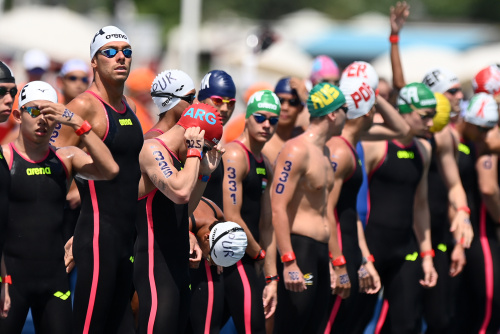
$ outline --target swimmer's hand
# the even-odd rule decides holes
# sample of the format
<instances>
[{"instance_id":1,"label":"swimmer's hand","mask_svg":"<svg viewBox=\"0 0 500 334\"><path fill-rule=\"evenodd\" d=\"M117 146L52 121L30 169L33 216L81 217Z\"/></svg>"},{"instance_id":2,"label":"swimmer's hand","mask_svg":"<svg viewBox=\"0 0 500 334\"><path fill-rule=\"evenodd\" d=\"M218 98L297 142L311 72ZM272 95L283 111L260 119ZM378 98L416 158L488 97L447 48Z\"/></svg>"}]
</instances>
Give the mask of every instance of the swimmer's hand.
<instances>
[{"instance_id":1,"label":"swimmer's hand","mask_svg":"<svg viewBox=\"0 0 500 334\"><path fill-rule=\"evenodd\" d=\"M66 272L69 273L72 271L75 266L75 264L72 252L73 238L72 236L67 242L64 247L65 252L64 259L66 268Z\"/></svg>"},{"instance_id":2,"label":"swimmer's hand","mask_svg":"<svg viewBox=\"0 0 500 334\"><path fill-rule=\"evenodd\" d=\"M197 240L194 234L190 233L189 234L190 251L189 256L189 267L193 269L198 269L202 258L202 252Z\"/></svg>"}]
</instances>

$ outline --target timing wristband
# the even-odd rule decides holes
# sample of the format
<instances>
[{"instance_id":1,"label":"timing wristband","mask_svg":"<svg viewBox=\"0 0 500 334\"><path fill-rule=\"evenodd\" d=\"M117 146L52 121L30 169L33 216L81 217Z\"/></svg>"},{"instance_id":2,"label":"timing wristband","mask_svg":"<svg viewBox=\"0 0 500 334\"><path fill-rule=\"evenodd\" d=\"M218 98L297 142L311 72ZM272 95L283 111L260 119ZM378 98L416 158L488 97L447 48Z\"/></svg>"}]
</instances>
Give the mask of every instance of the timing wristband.
<instances>
[{"instance_id":1,"label":"timing wristband","mask_svg":"<svg viewBox=\"0 0 500 334\"><path fill-rule=\"evenodd\" d=\"M11 275L8 275L2 278L1 276L0 279L0 283L11 284L12 284L12 280Z\"/></svg>"},{"instance_id":2,"label":"timing wristband","mask_svg":"<svg viewBox=\"0 0 500 334\"><path fill-rule=\"evenodd\" d=\"M76 135L80 136L84 134L85 133L89 132L92 128L91 124L87 121L84 121L80 128L76 130L75 131Z\"/></svg>"},{"instance_id":3,"label":"timing wristband","mask_svg":"<svg viewBox=\"0 0 500 334\"><path fill-rule=\"evenodd\" d=\"M395 44L399 42L399 35L390 35L389 40L391 44Z\"/></svg>"},{"instance_id":4,"label":"timing wristband","mask_svg":"<svg viewBox=\"0 0 500 334\"><path fill-rule=\"evenodd\" d=\"M368 255L367 257L363 257L362 259L362 263L363 265L369 262L375 262L373 254Z\"/></svg>"},{"instance_id":5,"label":"timing wristband","mask_svg":"<svg viewBox=\"0 0 500 334\"><path fill-rule=\"evenodd\" d=\"M272 282L273 281L277 281L278 283L280 279L278 275L274 275L276 276L268 276L264 277L266 278L266 284L268 284Z\"/></svg>"},{"instance_id":6,"label":"timing wristband","mask_svg":"<svg viewBox=\"0 0 500 334\"><path fill-rule=\"evenodd\" d=\"M333 255L329 250L329 256L330 260L333 260Z\"/></svg>"},{"instance_id":7,"label":"timing wristband","mask_svg":"<svg viewBox=\"0 0 500 334\"><path fill-rule=\"evenodd\" d=\"M332 261L333 266L338 266L336 267L341 266L346 264L346 262L345 257L342 255L336 258Z\"/></svg>"},{"instance_id":8,"label":"timing wristband","mask_svg":"<svg viewBox=\"0 0 500 334\"><path fill-rule=\"evenodd\" d=\"M196 157L202 160L202 156L200 151L198 149L190 148L192 149L188 149L187 154L187 158L194 157Z\"/></svg>"},{"instance_id":9,"label":"timing wristband","mask_svg":"<svg viewBox=\"0 0 500 334\"><path fill-rule=\"evenodd\" d=\"M420 254L421 258L424 258L426 256L431 256L433 259L435 256L435 252L432 248L431 250L421 252Z\"/></svg>"},{"instance_id":10,"label":"timing wristband","mask_svg":"<svg viewBox=\"0 0 500 334\"><path fill-rule=\"evenodd\" d=\"M252 259L256 260L261 260L265 259L266 253L264 249L260 249L260 250L257 256Z\"/></svg>"},{"instance_id":11,"label":"timing wristband","mask_svg":"<svg viewBox=\"0 0 500 334\"><path fill-rule=\"evenodd\" d=\"M212 175L201 175L201 173L198 177L198 180L201 180L203 182L208 182L210 180L211 176Z\"/></svg>"},{"instance_id":12,"label":"timing wristband","mask_svg":"<svg viewBox=\"0 0 500 334\"><path fill-rule=\"evenodd\" d=\"M459 211L463 211L468 214L470 215L471 211L469 207L465 206L462 206L457 208L457 212Z\"/></svg>"},{"instance_id":13,"label":"timing wristband","mask_svg":"<svg viewBox=\"0 0 500 334\"><path fill-rule=\"evenodd\" d=\"M290 252L284 253L281 257L281 262L284 263L290 262L296 259L295 253L292 251Z\"/></svg>"}]
</instances>

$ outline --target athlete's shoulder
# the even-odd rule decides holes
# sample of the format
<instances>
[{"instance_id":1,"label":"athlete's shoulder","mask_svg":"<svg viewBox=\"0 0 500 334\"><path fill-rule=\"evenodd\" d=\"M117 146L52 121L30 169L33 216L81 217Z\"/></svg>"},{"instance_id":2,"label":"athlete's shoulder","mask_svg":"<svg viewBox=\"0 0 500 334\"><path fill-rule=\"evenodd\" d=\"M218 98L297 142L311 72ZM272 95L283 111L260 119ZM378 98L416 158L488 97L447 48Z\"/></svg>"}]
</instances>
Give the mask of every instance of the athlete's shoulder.
<instances>
[{"instance_id":1,"label":"athlete's shoulder","mask_svg":"<svg viewBox=\"0 0 500 334\"><path fill-rule=\"evenodd\" d=\"M127 96L124 95L123 97L125 101L133 112L136 113L136 105L135 101L131 98Z\"/></svg>"},{"instance_id":2,"label":"athlete's shoulder","mask_svg":"<svg viewBox=\"0 0 500 334\"><path fill-rule=\"evenodd\" d=\"M66 107L71 111L85 119L87 119L91 116L95 115L99 110L100 101L89 93L87 92L83 92L68 103Z\"/></svg>"}]
</instances>

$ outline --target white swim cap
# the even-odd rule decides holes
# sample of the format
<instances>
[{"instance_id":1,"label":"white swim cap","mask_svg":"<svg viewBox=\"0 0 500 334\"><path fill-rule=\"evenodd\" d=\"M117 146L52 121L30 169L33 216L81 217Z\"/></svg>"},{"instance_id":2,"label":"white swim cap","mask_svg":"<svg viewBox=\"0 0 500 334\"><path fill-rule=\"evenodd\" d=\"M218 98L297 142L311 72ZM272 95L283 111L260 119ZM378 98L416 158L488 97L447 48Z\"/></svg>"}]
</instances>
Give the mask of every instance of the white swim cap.
<instances>
[{"instance_id":1,"label":"white swim cap","mask_svg":"<svg viewBox=\"0 0 500 334\"><path fill-rule=\"evenodd\" d=\"M98 50L103 46L111 42L120 41L126 42L130 44L129 38L127 36L123 31L118 28L114 26L105 26L98 31L91 42L90 47L90 58L92 59Z\"/></svg>"},{"instance_id":2,"label":"white swim cap","mask_svg":"<svg viewBox=\"0 0 500 334\"><path fill-rule=\"evenodd\" d=\"M422 83L423 83L430 88L432 92L444 93L453 86L459 83L458 77L452 72L446 69L442 68L436 68L427 72L423 79Z\"/></svg>"},{"instance_id":3,"label":"white swim cap","mask_svg":"<svg viewBox=\"0 0 500 334\"><path fill-rule=\"evenodd\" d=\"M60 76L64 76L69 73L75 71L80 71L84 72L88 74L90 72L90 68L88 64L85 62L79 59L70 59L64 63L60 71Z\"/></svg>"},{"instance_id":4,"label":"white swim cap","mask_svg":"<svg viewBox=\"0 0 500 334\"><path fill-rule=\"evenodd\" d=\"M151 89L151 94L154 102L158 108L161 114L171 109L180 102L181 99L173 96L155 96L155 93L165 93L177 96L183 96L187 93L195 88L193 81L185 72L175 69L164 71L157 75L152 84Z\"/></svg>"},{"instance_id":5,"label":"white swim cap","mask_svg":"<svg viewBox=\"0 0 500 334\"><path fill-rule=\"evenodd\" d=\"M360 78L343 78L340 83L340 88L346 99L346 102L348 106L347 119L355 119L360 117L368 113L374 105L376 96L374 91L365 81Z\"/></svg>"},{"instance_id":6,"label":"white swim cap","mask_svg":"<svg viewBox=\"0 0 500 334\"><path fill-rule=\"evenodd\" d=\"M467 122L478 126L492 128L497 124L499 118L498 111L498 106L495 100L491 95L484 93L478 93L473 96L465 113L464 120Z\"/></svg>"},{"instance_id":7,"label":"white swim cap","mask_svg":"<svg viewBox=\"0 0 500 334\"><path fill-rule=\"evenodd\" d=\"M210 250L210 255L214 263L220 266L227 267L233 265L243 257L245 253L247 245L247 237L242 227L240 227L236 222L222 222L213 226L209 236Z\"/></svg>"},{"instance_id":8,"label":"white swim cap","mask_svg":"<svg viewBox=\"0 0 500 334\"><path fill-rule=\"evenodd\" d=\"M33 81L28 83L24 86L19 94L19 108L32 101L40 100L49 101L56 103L58 102L57 94L54 88L49 84L45 82L41 81Z\"/></svg>"},{"instance_id":9,"label":"white swim cap","mask_svg":"<svg viewBox=\"0 0 500 334\"><path fill-rule=\"evenodd\" d=\"M362 61L355 61L346 67L342 73L341 80L348 78L360 78L364 80L375 92L378 86L379 79L378 75L372 65L366 62Z\"/></svg>"}]
</instances>

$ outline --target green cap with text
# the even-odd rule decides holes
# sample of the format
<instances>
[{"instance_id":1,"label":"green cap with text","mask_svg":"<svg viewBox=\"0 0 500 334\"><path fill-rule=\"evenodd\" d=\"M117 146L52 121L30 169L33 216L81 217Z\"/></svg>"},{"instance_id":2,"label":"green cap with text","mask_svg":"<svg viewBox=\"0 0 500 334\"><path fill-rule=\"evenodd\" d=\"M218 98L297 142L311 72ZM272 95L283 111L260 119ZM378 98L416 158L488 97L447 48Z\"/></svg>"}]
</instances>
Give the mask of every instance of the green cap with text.
<instances>
[{"instance_id":1,"label":"green cap with text","mask_svg":"<svg viewBox=\"0 0 500 334\"><path fill-rule=\"evenodd\" d=\"M402 88L399 94L397 102L400 114L410 113L415 110L421 109L432 108L432 109L436 108L437 102L435 97L432 91L425 85L421 83L411 83Z\"/></svg>"},{"instance_id":2,"label":"green cap with text","mask_svg":"<svg viewBox=\"0 0 500 334\"><path fill-rule=\"evenodd\" d=\"M341 91L337 86L327 83L319 83L313 87L309 94L307 102L307 106L311 117L320 117L326 115L335 111L339 108L346 103L345 97Z\"/></svg>"},{"instance_id":3,"label":"green cap with text","mask_svg":"<svg viewBox=\"0 0 500 334\"><path fill-rule=\"evenodd\" d=\"M281 104L279 99L276 94L269 90L263 90L255 92L248 100L246 115L246 118L248 118L253 114L259 111L266 111L271 112L279 116L281 108Z\"/></svg>"}]
</instances>

